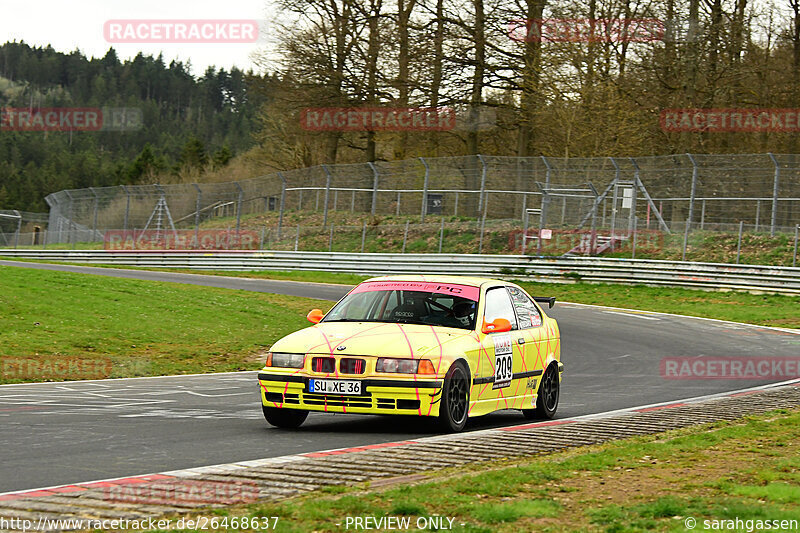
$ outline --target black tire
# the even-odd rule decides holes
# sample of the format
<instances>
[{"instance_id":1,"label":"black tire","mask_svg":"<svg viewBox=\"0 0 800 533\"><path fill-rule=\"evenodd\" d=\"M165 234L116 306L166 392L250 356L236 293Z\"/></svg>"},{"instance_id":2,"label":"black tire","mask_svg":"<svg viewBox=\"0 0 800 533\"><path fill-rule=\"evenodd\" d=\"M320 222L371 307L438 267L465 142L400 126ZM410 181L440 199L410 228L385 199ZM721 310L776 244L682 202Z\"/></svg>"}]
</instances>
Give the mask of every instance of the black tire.
<instances>
[{"instance_id":1,"label":"black tire","mask_svg":"<svg viewBox=\"0 0 800 533\"><path fill-rule=\"evenodd\" d=\"M463 362L459 361L451 366L445 378L442 390L440 411L438 422L439 428L445 432L461 432L465 426L468 418L469 402L470 378L468 370Z\"/></svg>"},{"instance_id":2,"label":"black tire","mask_svg":"<svg viewBox=\"0 0 800 533\"><path fill-rule=\"evenodd\" d=\"M262 410L265 418L268 423L276 427L288 429L294 429L300 427L306 419L309 411L284 408L268 407L262 405Z\"/></svg>"},{"instance_id":3,"label":"black tire","mask_svg":"<svg viewBox=\"0 0 800 533\"><path fill-rule=\"evenodd\" d=\"M556 364L551 364L545 372L539 386L536 405L536 409L523 409L523 415L528 419L552 419L555 415L558 406L560 394L560 385L558 371Z\"/></svg>"}]
</instances>

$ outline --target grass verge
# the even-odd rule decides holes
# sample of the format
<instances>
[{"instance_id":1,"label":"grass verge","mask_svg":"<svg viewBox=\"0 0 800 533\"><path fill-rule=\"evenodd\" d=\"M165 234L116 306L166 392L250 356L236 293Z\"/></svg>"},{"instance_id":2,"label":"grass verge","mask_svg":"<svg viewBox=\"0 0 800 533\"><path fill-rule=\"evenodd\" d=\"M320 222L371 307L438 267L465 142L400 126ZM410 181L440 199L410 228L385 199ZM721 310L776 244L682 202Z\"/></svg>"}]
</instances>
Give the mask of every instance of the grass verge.
<instances>
[{"instance_id":1,"label":"grass verge","mask_svg":"<svg viewBox=\"0 0 800 533\"><path fill-rule=\"evenodd\" d=\"M313 307L330 308L331 302L278 295L176 284L0 266L0 383L110 377L123 377L258 369L260 356L274 342L286 334L306 326L305 314Z\"/></svg>"},{"instance_id":2,"label":"grass verge","mask_svg":"<svg viewBox=\"0 0 800 533\"><path fill-rule=\"evenodd\" d=\"M377 489L366 484L350 487L334 487L275 504L253 504L206 511L222 517L277 517L277 532L328 532L358 529L346 520L358 517L385 517L410 518L413 531L419 517L439 516L452 519L453 531L494 533L528 531L561 532L586 531L609 532L687 532L692 518L696 521L695 531L710 530L715 521L736 521L795 520L795 530L800 519L800 410L779 410L766 415L624 440L536 458L497 462L431 473L429 478L416 484ZM720 527L715 530L747 530L748 525Z\"/></svg>"},{"instance_id":3,"label":"grass verge","mask_svg":"<svg viewBox=\"0 0 800 533\"><path fill-rule=\"evenodd\" d=\"M800 296L757 294L738 292L705 291L693 289L650 287L638 285L598 284L581 282L571 283L540 283L515 280L532 295L553 296L562 301L680 314L777 327L800 328ZM151 270L250 278L355 285L371 277L354 274L308 271L251 271L245 272L223 271L202 271L187 269L159 269L143 268L143 270Z\"/></svg>"}]
</instances>

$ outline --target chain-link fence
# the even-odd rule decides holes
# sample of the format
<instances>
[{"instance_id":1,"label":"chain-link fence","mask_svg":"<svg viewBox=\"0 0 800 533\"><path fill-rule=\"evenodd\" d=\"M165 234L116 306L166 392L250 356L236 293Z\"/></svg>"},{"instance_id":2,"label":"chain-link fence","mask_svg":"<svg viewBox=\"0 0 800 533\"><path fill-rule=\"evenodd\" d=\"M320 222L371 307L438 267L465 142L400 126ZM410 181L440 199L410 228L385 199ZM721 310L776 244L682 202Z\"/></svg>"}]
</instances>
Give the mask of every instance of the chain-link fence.
<instances>
[{"instance_id":1,"label":"chain-link fence","mask_svg":"<svg viewBox=\"0 0 800 533\"><path fill-rule=\"evenodd\" d=\"M190 230L197 232L224 218L229 231L254 228L253 215L269 215L275 244L283 241L296 224L287 221L287 214L315 214L316 233L327 234L337 214L350 213L368 218L404 217L421 224L438 215L475 221L515 220L520 232L525 225L527 236L536 236L531 244L541 250L537 235L544 229L563 231L591 229L611 240L636 228L684 236L687 242L693 230L737 232L741 224L744 232L792 233L800 218L800 154L702 155L678 155L629 158L579 158L475 156L428 158L360 164L326 165L271 174L239 182L126 186L65 190L47 196L50 212L45 245L56 243L102 242L108 230L163 232ZM518 236L515 242L524 247L528 240Z\"/></svg>"},{"instance_id":2,"label":"chain-link fence","mask_svg":"<svg viewBox=\"0 0 800 533\"><path fill-rule=\"evenodd\" d=\"M44 243L49 216L47 213L33 213L24 211L10 210L0 210L0 248L10 248L34 246Z\"/></svg>"}]
</instances>

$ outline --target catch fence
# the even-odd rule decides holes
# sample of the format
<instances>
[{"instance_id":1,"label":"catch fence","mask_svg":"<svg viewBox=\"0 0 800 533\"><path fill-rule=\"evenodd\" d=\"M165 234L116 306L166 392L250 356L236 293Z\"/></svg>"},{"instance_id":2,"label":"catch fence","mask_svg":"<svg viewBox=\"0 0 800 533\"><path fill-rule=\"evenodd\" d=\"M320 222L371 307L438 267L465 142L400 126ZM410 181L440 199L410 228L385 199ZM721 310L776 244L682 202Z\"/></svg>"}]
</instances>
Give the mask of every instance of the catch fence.
<instances>
[{"instance_id":1,"label":"catch fence","mask_svg":"<svg viewBox=\"0 0 800 533\"><path fill-rule=\"evenodd\" d=\"M792 233L800 218L800 154L705 155L683 154L676 155L628 158L580 158L477 156L423 158L377 163L326 165L274 173L247 180L219 183L122 186L66 190L47 196L50 211L46 243L102 242L107 230L169 231L205 228L224 218L233 231L258 226L256 215L271 214L278 236L292 229L287 213L318 214L319 232L328 232L335 213L348 213L370 217L409 218L415 223L426 223L426 217L441 215L456 220L516 220L520 229L527 220L529 232L537 236L540 230L592 229L611 236L642 228L689 235L693 230L737 232L740 225L749 232Z\"/></svg>"}]
</instances>

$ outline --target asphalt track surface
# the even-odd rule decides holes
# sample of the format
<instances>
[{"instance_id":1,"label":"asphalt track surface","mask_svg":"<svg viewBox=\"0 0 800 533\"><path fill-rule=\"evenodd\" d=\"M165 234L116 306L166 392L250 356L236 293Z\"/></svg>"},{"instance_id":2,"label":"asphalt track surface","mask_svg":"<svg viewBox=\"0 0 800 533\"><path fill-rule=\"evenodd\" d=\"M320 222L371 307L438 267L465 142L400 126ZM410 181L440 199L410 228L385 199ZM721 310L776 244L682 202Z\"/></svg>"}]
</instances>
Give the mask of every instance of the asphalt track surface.
<instances>
[{"instance_id":1,"label":"asphalt track surface","mask_svg":"<svg viewBox=\"0 0 800 533\"><path fill-rule=\"evenodd\" d=\"M352 415L311 414L300 430L288 431L269 427L262 418L255 372L193 376L0 386L0 447L4 461L0 474L0 492L95 480L416 438L434 433L432 426L417 418ZM571 304L558 304L547 312L559 321L565 370L558 416L564 418L741 389L786 379L744 380L676 380L662 378L660 364L664 357L699 356L786 357L800 354L800 336L760 327L650 313L632 312ZM0 261L0 265L95 274L332 299L338 299L348 288L342 286L170 273ZM468 430L524 423L520 414L512 410L470 420Z\"/></svg>"}]
</instances>

